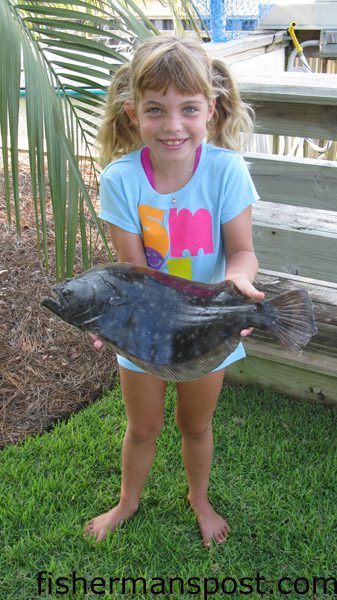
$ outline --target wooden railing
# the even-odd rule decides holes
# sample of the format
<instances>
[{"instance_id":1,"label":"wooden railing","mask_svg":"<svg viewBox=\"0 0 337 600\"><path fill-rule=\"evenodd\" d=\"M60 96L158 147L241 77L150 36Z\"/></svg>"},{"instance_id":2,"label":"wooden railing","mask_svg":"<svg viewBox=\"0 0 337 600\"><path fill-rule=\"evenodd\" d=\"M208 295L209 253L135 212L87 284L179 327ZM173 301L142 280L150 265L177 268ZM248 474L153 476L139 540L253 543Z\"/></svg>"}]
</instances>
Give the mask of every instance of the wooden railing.
<instances>
[{"instance_id":1,"label":"wooden railing","mask_svg":"<svg viewBox=\"0 0 337 600\"><path fill-rule=\"evenodd\" d=\"M286 157L269 154L246 153L246 158L261 199L254 208L254 245L261 267L256 286L265 291L267 298L283 291L300 287L307 289L313 301L318 328L318 332L300 356L289 353L270 339L268 335L255 331L246 343L247 359L236 363L228 369L228 379L243 383L254 383L271 387L288 395L309 399L337 403L337 162ZM308 74L293 72L239 79L242 97L254 107L256 118L256 132L287 135L337 141L337 75Z\"/></svg>"},{"instance_id":2,"label":"wooden railing","mask_svg":"<svg viewBox=\"0 0 337 600\"><path fill-rule=\"evenodd\" d=\"M229 65L235 65L243 61L249 61L253 59L289 46L289 42L285 31L273 31L269 32L247 32L244 37L240 37L229 42L219 43L207 43L206 48L209 55L213 58L219 58L224 61Z\"/></svg>"}]
</instances>

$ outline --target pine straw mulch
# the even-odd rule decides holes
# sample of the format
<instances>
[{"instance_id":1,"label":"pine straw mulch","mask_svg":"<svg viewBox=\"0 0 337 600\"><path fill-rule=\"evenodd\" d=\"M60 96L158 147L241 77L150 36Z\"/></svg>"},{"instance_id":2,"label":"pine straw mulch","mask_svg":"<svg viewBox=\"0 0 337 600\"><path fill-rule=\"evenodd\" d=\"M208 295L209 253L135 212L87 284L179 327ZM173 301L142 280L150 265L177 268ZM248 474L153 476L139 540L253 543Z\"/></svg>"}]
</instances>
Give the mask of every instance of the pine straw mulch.
<instances>
[{"instance_id":1,"label":"pine straw mulch","mask_svg":"<svg viewBox=\"0 0 337 600\"><path fill-rule=\"evenodd\" d=\"M89 336L64 323L40 305L41 298L50 294L52 285L55 281L53 264L48 275L38 254L27 156L20 157L20 193L22 208L22 237L17 239L15 225L7 225L4 203L3 185L0 185L0 400L0 447L23 440L27 435L43 432L58 420L94 401L101 395L103 388L112 386L116 367L115 355L106 344L101 351L95 350ZM107 262L106 252L100 247L95 253L94 264ZM48 221L49 225L48 244L53 245L52 217L49 209ZM82 269L79 259L76 267L78 271Z\"/></svg>"}]
</instances>

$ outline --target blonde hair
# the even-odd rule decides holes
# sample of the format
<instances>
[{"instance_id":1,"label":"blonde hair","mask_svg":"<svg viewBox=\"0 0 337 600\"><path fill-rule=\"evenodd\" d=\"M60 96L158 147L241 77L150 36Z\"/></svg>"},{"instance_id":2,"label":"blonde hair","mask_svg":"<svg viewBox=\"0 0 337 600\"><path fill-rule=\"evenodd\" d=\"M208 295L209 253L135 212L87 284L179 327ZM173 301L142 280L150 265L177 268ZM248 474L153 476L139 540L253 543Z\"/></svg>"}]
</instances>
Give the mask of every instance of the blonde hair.
<instances>
[{"instance_id":1,"label":"blonde hair","mask_svg":"<svg viewBox=\"0 0 337 600\"><path fill-rule=\"evenodd\" d=\"M100 163L104 166L119 157L143 146L138 129L128 116L124 108L124 103L128 99L135 107L146 90L161 91L165 94L169 86L173 85L180 94L203 94L208 101L216 97L215 113L207 125L207 141L217 146L235 150L240 150L240 132L252 132L251 109L241 101L238 87L227 66L218 59L212 61L208 56L202 44L195 40L187 37L182 38L172 35L159 35L151 38L138 47L131 62L119 68L114 76L108 92L105 116L99 130L97 140L100 152Z\"/></svg>"}]
</instances>

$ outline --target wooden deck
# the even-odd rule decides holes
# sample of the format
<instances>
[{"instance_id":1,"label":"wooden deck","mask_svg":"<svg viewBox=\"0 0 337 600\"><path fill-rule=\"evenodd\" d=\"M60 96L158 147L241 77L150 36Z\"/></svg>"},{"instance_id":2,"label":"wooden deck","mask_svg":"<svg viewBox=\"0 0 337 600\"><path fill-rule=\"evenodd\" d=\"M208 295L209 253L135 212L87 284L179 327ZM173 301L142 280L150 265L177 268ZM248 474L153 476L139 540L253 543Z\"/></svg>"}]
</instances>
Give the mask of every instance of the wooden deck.
<instances>
[{"instance_id":1,"label":"wooden deck","mask_svg":"<svg viewBox=\"0 0 337 600\"><path fill-rule=\"evenodd\" d=\"M271 133L292 136L307 137L323 139L337 139L337 92L336 75L295 72L287 72L274 75L256 76L249 78L240 76L239 83L242 98L254 106L256 118L256 133Z\"/></svg>"},{"instance_id":2,"label":"wooden deck","mask_svg":"<svg viewBox=\"0 0 337 600\"><path fill-rule=\"evenodd\" d=\"M286 40L287 34L282 30L277 32L265 32L267 33L248 32L244 38L241 37L233 41L222 43L207 43L206 48L209 55L213 58L219 58L223 60L229 65L237 64L239 62L248 60L272 52L281 48L285 48L288 44Z\"/></svg>"},{"instance_id":3,"label":"wooden deck","mask_svg":"<svg viewBox=\"0 0 337 600\"><path fill-rule=\"evenodd\" d=\"M257 331L246 341L247 359L236 363L228 369L228 378L233 381L268 386L291 396L337 404L337 157L333 155L333 160L298 159L257 153L247 153L246 158L261 199L254 208L254 245L260 264L257 286L265 291L267 299L283 291L300 287L307 289L313 301L318 331L301 355L290 354L265 334ZM256 116L256 131L262 133L304 137L323 140L337 141L337 75L293 73L238 78L242 97L253 106Z\"/></svg>"}]
</instances>

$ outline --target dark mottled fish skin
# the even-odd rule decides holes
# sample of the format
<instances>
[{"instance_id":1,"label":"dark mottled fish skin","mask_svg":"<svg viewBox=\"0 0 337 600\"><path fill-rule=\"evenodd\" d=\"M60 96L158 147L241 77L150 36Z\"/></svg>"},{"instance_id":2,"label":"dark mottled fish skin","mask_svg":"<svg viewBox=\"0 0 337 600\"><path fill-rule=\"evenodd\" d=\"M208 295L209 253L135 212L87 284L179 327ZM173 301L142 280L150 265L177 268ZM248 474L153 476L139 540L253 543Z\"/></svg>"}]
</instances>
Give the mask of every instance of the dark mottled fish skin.
<instances>
[{"instance_id":1,"label":"dark mottled fish skin","mask_svg":"<svg viewBox=\"0 0 337 600\"><path fill-rule=\"evenodd\" d=\"M166 380L181 381L196 379L216 368L233 350L240 341L240 331L249 326L269 331L272 336L290 349L298 351L317 333L311 301L306 291L300 289L282 294L268 301L250 303L231 283L207 284L190 281L151 269L124 263L117 263L92 269L53 287L58 299L46 298L41 303L65 321L81 329L95 334L112 344L116 351L150 373Z\"/></svg>"}]
</instances>

